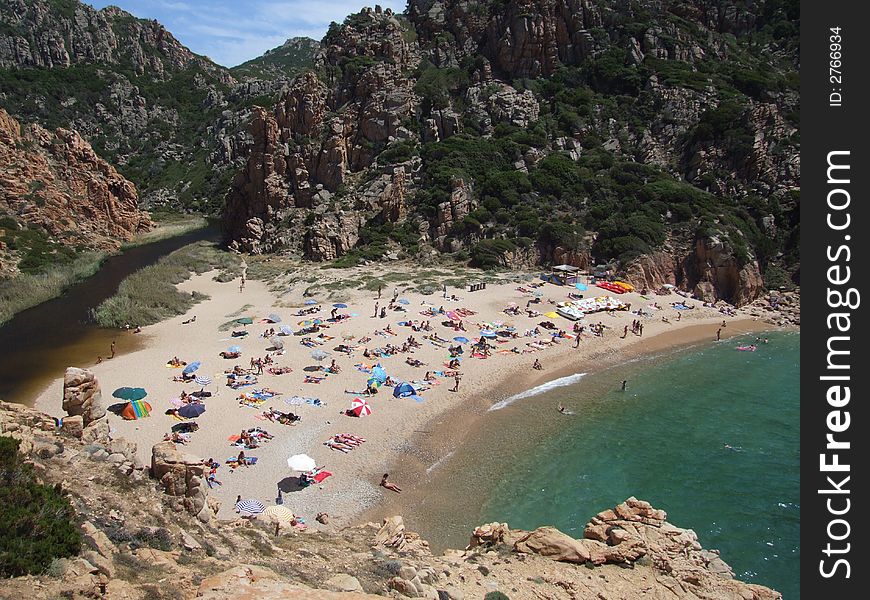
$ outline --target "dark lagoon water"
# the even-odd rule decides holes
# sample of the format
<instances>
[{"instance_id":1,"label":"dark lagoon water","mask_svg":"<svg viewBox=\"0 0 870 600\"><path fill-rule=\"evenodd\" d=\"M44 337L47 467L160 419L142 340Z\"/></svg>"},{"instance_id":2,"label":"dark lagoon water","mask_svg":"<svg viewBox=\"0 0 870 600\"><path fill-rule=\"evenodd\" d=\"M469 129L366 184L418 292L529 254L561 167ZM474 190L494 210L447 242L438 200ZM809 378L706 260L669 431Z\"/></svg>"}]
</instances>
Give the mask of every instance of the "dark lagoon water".
<instances>
[{"instance_id":1,"label":"dark lagoon water","mask_svg":"<svg viewBox=\"0 0 870 600\"><path fill-rule=\"evenodd\" d=\"M112 340L117 341L116 353L122 353L137 347L137 337L126 332L98 327L89 319L89 311L116 292L122 280L135 271L154 263L160 258L188 244L203 240L216 240L220 235L216 229L210 227L192 231L183 235L131 248L108 258L97 273L69 289L61 296L21 312L0 327L0 399L29 405L46 383L63 374L66 367L71 365L84 367L94 363L98 355L108 356Z\"/></svg>"},{"instance_id":2,"label":"dark lagoon water","mask_svg":"<svg viewBox=\"0 0 870 600\"><path fill-rule=\"evenodd\" d=\"M580 538L586 521L600 511L635 496L667 511L670 523L695 530L704 548L718 549L740 579L779 589L787 600L799 598L799 333L776 333L754 353L735 350L754 336L701 345L663 357L640 360L562 382L566 384L508 402L502 401L482 421L483 427L434 472L431 486L448 496L418 507L427 513L419 530L438 546L464 544L472 525L494 521L507 522L513 528L531 529L550 524ZM576 413L572 416L560 415L555 408L561 403ZM620 390L621 379L629 379L626 392Z\"/></svg>"}]
</instances>

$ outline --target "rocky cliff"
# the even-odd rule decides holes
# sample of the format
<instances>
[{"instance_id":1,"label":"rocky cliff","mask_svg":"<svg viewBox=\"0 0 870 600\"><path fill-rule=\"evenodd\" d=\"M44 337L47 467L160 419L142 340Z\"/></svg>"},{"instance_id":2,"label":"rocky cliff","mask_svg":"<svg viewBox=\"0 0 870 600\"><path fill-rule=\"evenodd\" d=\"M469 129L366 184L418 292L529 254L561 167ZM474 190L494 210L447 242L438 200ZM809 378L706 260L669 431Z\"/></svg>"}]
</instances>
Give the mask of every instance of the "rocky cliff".
<instances>
[{"instance_id":1,"label":"rocky cliff","mask_svg":"<svg viewBox=\"0 0 870 600\"><path fill-rule=\"evenodd\" d=\"M76 0L0 0L0 106L18 118L39 123L48 128L62 127L76 130L141 190L143 204L217 213L233 170L242 164L247 154L246 128L252 103L271 103L283 85L316 53L316 45L297 44L292 51L296 61L277 69L235 73L189 50L157 21L140 19L114 6L98 10Z\"/></svg>"},{"instance_id":2,"label":"rocky cliff","mask_svg":"<svg viewBox=\"0 0 870 600\"><path fill-rule=\"evenodd\" d=\"M541 263L576 255L583 263L614 261L641 285L678 284L706 299L745 303L759 296L767 279L789 288L798 278L799 138L797 128L797 13L795 3L636 2L557 0L410 0L405 16L368 8L329 29L314 68L294 79L271 109L254 111L250 127L254 142L245 168L236 175L223 213L229 242L250 252L295 251L315 260L375 258L384 253L466 252L478 266L506 264L534 249ZM397 210L382 192L389 183L405 207Z\"/></svg>"},{"instance_id":3,"label":"rocky cliff","mask_svg":"<svg viewBox=\"0 0 870 600\"><path fill-rule=\"evenodd\" d=\"M27 248L24 242L14 243L24 230L31 230L48 237L48 242L73 249L90 248L110 251L117 250L122 242L131 239L135 233L148 230L151 226L148 214L139 210L137 192L134 185L118 173L114 167L98 156L78 132L59 128L51 132L36 124L22 125L0 108L0 214L4 215L4 237L14 242L5 244L5 263L0 270L9 271L22 257Z\"/></svg>"},{"instance_id":4,"label":"rocky cliff","mask_svg":"<svg viewBox=\"0 0 870 600\"><path fill-rule=\"evenodd\" d=\"M512 530L505 523L492 523L473 529L467 548L433 555L424 539L406 529L401 516L346 529L277 527L268 517L215 521L201 485L202 462L157 445L152 466L135 463L135 447L121 439L113 439L103 418L96 417L82 429L82 416L67 417L58 431L54 419L25 407L0 402L0 435L19 439L19 447L42 481L66 491L78 518L83 543L79 555L55 560L44 574L4 580L0 598L200 598L315 599L422 598L457 600L479 598L488 591L500 591L509 598L669 598L735 600L781 600L781 594L763 586L739 582L718 552L702 549L695 532L669 524L666 513L634 497L591 518L578 540L548 526L529 531ZM87 371L70 375L70 388L93 390L87 384Z\"/></svg>"}]
</instances>

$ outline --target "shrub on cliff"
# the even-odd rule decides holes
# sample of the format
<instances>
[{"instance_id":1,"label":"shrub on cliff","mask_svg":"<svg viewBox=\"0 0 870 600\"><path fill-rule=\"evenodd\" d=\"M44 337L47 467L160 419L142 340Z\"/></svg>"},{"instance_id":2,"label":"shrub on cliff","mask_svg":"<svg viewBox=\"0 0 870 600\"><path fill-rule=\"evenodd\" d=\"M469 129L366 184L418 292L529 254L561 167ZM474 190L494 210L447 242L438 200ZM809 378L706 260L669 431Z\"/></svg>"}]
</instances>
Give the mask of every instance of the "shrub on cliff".
<instances>
[{"instance_id":1,"label":"shrub on cliff","mask_svg":"<svg viewBox=\"0 0 870 600\"><path fill-rule=\"evenodd\" d=\"M0 576L11 577L44 572L55 558L69 557L78 554L81 543L81 535L74 521L75 515L70 503L60 488L45 485L38 482L32 466L25 463L18 451L19 441L8 437L0 437Z\"/></svg>"}]
</instances>

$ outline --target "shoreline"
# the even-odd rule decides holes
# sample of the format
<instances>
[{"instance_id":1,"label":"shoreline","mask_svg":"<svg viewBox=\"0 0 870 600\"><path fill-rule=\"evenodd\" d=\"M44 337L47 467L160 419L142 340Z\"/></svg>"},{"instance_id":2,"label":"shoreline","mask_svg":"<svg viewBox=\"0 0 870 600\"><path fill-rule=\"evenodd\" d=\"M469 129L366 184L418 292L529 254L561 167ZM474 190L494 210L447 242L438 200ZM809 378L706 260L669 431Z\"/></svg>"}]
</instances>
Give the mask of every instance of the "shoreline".
<instances>
[{"instance_id":1,"label":"shoreline","mask_svg":"<svg viewBox=\"0 0 870 600\"><path fill-rule=\"evenodd\" d=\"M390 476L394 479L414 483L403 489L403 493L386 496L386 501L362 511L360 515L362 522L380 522L384 518L394 515L401 515L410 529L421 532L430 529L426 514L420 507L422 499L434 497L430 488L435 471L444 467L490 413L490 407L500 401L547 384L556 380L583 373L587 376L641 361L660 359L712 341L719 325L717 321L708 323L694 323L678 329L663 331L646 338L637 338L635 342L620 352L614 352L612 348L602 348L597 356L583 357L589 361L603 359L593 367L581 365L568 353L558 356L559 364L541 376L533 371L496 382L481 392L474 401L454 407L443 415L436 416L426 424L427 436L416 445L417 461L396 461L391 465ZM728 322L728 336L722 338L722 342L743 335L768 331L785 331L799 328L785 328L748 318ZM648 347L641 344L641 340L652 344ZM533 397L517 400L523 402Z\"/></svg>"},{"instance_id":2,"label":"shoreline","mask_svg":"<svg viewBox=\"0 0 870 600\"><path fill-rule=\"evenodd\" d=\"M218 518L233 519L232 503L238 493L271 505L278 490L291 478L286 466L286 456L306 452L335 474L321 486L283 492L283 500L315 530L348 526L378 512L396 514L397 500L411 497L426 479L426 471L447 457L472 430L494 401L579 370L589 371L715 337L715 331L726 319L728 335L778 328L759 320L725 317L713 309L688 310L681 322L667 324L649 317L644 338L631 335L623 341L616 333L636 316L625 312L589 316L587 322L606 321L610 329L603 338L584 339L576 351L569 340L535 354L494 354L488 361L468 358L462 363L463 379L459 393L446 392L453 379L443 379L422 395L423 402L393 398L388 387L370 399L374 414L361 420L336 414L349 407L352 397L342 390L359 388L368 377L354 368L353 363L370 362L358 352L351 358L335 353L343 373L324 380L320 386L300 383L311 349L299 346L296 337L287 337L287 355L275 361L277 366L293 366L293 374L264 377L261 382L287 395L316 396L326 401L326 408L303 406L287 408L280 397L261 406L294 411L304 418L295 428L255 419L260 411L238 406L237 392L221 385L219 370L233 365L214 356L230 343L229 332L219 333L218 328L242 308L257 319L274 311L284 315L286 323L296 325L290 311L303 306L302 289L277 296L265 281L249 280L243 294L236 280L223 284L212 280L210 271L178 285L179 290L205 292L211 297L183 315L143 328L141 348L92 367L109 405L113 389L126 385L147 387L154 410L148 419L125 422L110 414L112 432L137 443L141 463L150 463L150 450L175 421L163 413L171 396L177 396L184 385L171 382L172 372L162 364L171 356L203 361L202 373L214 376L213 395L190 444L178 448L204 458L222 459L238 453L226 441L242 427L266 427L274 439L247 454L261 458L256 466L231 472L221 466L219 473L224 484L210 491L223 505ZM384 320L370 317L376 295L368 290L342 290L342 301L360 314L326 333L337 338L323 349L330 350L346 334L358 339L401 318L419 320L420 301L443 302L439 294L426 296L414 291L401 292L410 299L406 312ZM457 306L470 307L479 314L468 320L468 337L475 337L474 320L511 319L520 331L542 318L508 317L499 312L509 302L526 300L513 283L493 285L485 296L461 291L463 299ZM397 381L422 379L424 369L439 369L447 350L425 344L412 355L432 366L415 369L405 364L403 355L383 360L383 365ZM61 376L42 390L33 406L47 413L60 417ZM348 454L330 450L321 443L335 433L348 433L367 438L367 442ZM240 361L245 367L249 357L261 355L268 343L253 334L240 343L246 351ZM407 493L398 498L377 485L383 472L391 472L399 485L408 485ZM548 285L540 290L560 300L566 289ZM330 513L330 524L324 527L313 520L318 511ZM412 330L403 327L391 342L400 344ZM438 324L434 331L443 337L458 335ZM536 357L546 365L542 373L529 368ZM196 323L180 331L182 321L197 315ZM664 305L680 296L654 297ZM387 342L374 335L369 347ZM651 300L624 299L643 306ZM570 322L558 318L559 327L570 328ZM251 325L254 334L266 325ZM513 340L519 347L530 338ZM328 307L333 300L320 300Z\"/></svg>"}]
</instances>

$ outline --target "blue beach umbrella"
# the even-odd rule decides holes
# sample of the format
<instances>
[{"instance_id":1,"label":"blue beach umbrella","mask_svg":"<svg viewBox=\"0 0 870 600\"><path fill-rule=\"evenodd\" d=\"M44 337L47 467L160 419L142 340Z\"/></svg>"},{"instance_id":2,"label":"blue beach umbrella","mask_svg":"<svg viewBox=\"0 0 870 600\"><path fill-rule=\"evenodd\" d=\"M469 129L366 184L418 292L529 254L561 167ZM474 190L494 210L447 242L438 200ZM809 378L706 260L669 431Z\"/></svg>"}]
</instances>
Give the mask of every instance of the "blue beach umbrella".
<instances>
[{"instance_id":1,"label":"blue beach umbrella","mask_svg":"<svg viewBox=\"0 0 870 600\"><path fill-rule=\"evenodd\" d=\"M397 301L399 304L406 305L410 304L409 300L408 300L404 298L400 298L402 299L398 299Z\"/></svg>"},{"instance_id":2,"label":"blue beach umbrella","mask_svg":"<svg viewBox=\"0 0 870 600\"><path fill-rule=\"evenodd\" d=\"M580 291L586 291L588 290L588 286L584 284L580 283L575 283L575 288L579 290Z\"/></svg>"},{"instance_id":3,"label":"blue beach umbrella","mask_svg":"<svg viewBox=\"0 0 870 600\"><path fill-rule=\"evenodd\" d=\"M274 314L270 314L267 318L267 320L273 323L278 323L282 320L280 316L276 314L272 313Z\"/></svg>"},{"instance_id":4,"label":"blue beach umbrella","mask_svg":"<svg viewBox=\"0 0 870 600\"><path fill-rule=\"evenodd\" d=\"M494 331L488 330L481 330L480 335L480 337L487 338L494 338L496 337L496 333Z\"/></svg>"},{"instance_id":5,"label":"blue beach umbrella","mask_svg":"<svg viewBox=\"0 0 870 600\"><path fill-rule=\"evenodd\" d=\"M317 303L315 300L311 299L304 301L304 304L307 306L313 305Z\"/></svg>"},{"instance_id":6,"label":"blue beach umbrella","mask_svg":"<svg viewBox=\"0 0 870 600\"><path fill-rule=\"evenodd\" d=\"M148 395L144 388L122 387L115 390L112 395L116 398L129 401L133 401L140 400Z\"/></svg>"},{"instance_id":7,"label":"blue beach umbrella","mask_svg":"<svg viewBox=\"0 0 870 600\"><path fill-rule=\"evenodd\" d=\"M201 361L194 361L186 366L183 370L183 374L187 375L192 373L198 370L201 365Z\"/></svg>"},{"instance_id":8,"label":"blue beach umbrella","mask_svg":"<svg viewBox=\"0 0 870 600\"><path fill-rule=\"evenodd\" d=\"M372 368L371 373L372 378L377 380L382 383L386 381L387 377L387 373L383 368L378 365Z\"/></svg>"},{"instance_id":9,"label":"blue beach umbrella","mask_svg":"<svg viewBox=\"0 0 870 600\"><path fill-rule=\"evenodd\" d=\"M232 353L241 352L242 350L240 346L236 345L229 347L226 352Z\"/></svg>"},{"instance_id":10,"label":"blue beach umbrella","mask_svg":"<svg viewBox=\"0 0 870 600\"><path fill-rule=\"evenodd\" d=\"M293 331L290 327L285 325L280 327L280 334L287 335L293 335Z\"/></svg>"},{"instance_id":11,"label":"blue beach umbrella","mask_svg":"<svg viewBox=\"0 0 870 600\"><path fill-rule=\"evenodd\" d=\"M348 308L348 305L343 303L337 303L332 306L335 308L344 308L344 309Z\"/></svg>"},{"instance_id":12,"label":"blue beach umbrella","mask_svg":"<svg viewBox=\"0 0 870 600\"><path fill-rule=\"evenodd\" d=\"M205 412L206 408L204 404L193 403L185 405L178 409L178 414L185 418L195 418L199 416Z\"/></svg>"},{"instance_id":13,"label":"blue beach umbrella","mask_svg":"<svg viewBox=\"0 0 870 600\"><path fill-rule=\"evenodd\" d=\"M457 336L459 337L454 337L453 340L462 343L470 343L470 341L468 338L461 336Z\"/></svg>"},{"instance_id":14,"label":"blue beach umbrella","mask_svg":"<svg viewBox=\"0 0 870 600\"><path fill-rule=\"evenodd\" d=\"M237 513L259 514L263 513L267 509L262 503L257 500L251 499L240 500L235 506L235 509Z\"/></svg>"}]
</instances>

